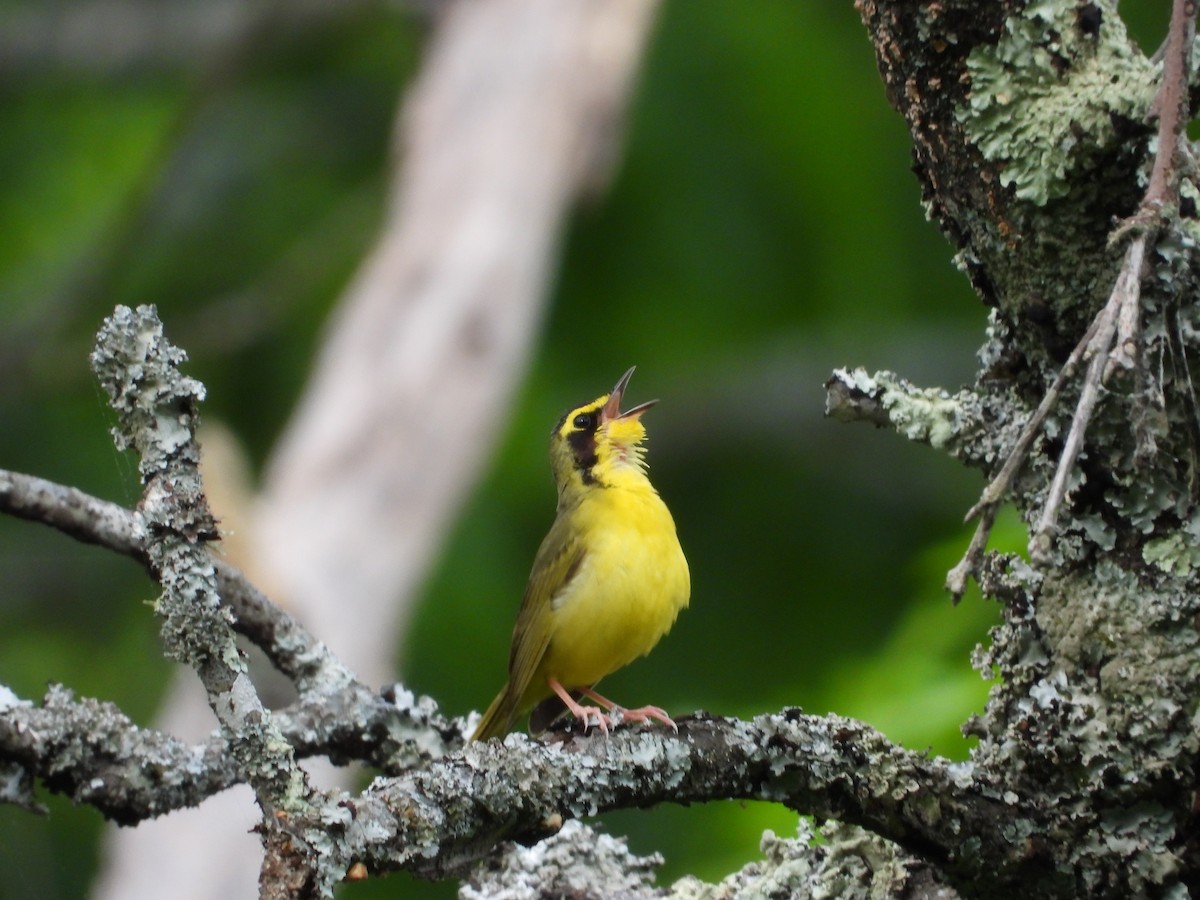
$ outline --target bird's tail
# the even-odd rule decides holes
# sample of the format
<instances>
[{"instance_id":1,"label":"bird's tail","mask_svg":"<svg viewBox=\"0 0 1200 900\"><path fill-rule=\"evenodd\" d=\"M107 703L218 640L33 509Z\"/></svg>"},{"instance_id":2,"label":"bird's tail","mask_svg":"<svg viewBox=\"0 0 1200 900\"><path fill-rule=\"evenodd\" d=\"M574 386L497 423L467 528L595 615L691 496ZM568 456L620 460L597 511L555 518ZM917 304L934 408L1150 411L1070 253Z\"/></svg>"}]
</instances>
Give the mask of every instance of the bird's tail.
<instances>
[{"instance_id":1,"label":"bird's tail","mask_svg":"<svg viewBox=\"0 0 1200 900\"><path fill-rule=\"evenodd\" d=\"M506 684L504 688L492 702L484 714L482 719L470 740L484 740L505 735L511 730L518 715L518 706L519 698L511 690L510 685Z\"/></svg>"}]
</instances>

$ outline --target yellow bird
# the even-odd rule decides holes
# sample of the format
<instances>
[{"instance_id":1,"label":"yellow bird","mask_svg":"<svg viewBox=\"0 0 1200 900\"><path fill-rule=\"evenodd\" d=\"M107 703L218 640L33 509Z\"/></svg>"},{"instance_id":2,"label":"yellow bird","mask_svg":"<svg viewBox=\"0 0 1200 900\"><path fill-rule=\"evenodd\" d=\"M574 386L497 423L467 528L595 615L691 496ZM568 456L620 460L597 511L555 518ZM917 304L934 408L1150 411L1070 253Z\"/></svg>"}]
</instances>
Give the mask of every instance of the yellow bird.
<instances>
[{"instance_id":1,"label":"yellow bird","mask_svg":"<svg viewBox=\"0 0 1200 900\"><path fill-rule=\"evenodd\" d=\"M690 596L690 575L669 510L647 478L642 445L646 433L640 416L658 401L649 401L621 413L622 398L635 368L628 369L610 393L564 414L551 434L550 457L558 493L556 520L538 550L513 632L507 683L486 712L472 739L481 740L508 733L520 715L531 710L530 731L541 731L568 710L587 728L594 723L606 733L613 723L657 719L675 729L675 722L659 707L623 709L593 691L597 681L650 651L669 630ZM580 706L582 696L599 706Z\"/></svg>"}]
</instances>

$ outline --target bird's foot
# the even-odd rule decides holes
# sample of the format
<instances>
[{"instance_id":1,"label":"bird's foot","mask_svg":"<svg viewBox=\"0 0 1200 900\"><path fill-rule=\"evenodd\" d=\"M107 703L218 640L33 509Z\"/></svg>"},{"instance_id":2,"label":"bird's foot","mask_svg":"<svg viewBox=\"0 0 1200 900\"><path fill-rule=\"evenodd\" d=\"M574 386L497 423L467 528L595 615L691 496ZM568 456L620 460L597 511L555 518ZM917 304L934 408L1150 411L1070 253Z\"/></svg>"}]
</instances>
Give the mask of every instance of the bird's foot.
<instances>
[{"instance_id":1,"label":"bird's foot","mask_svg":"<svg viewBox=\"0 0 1200 900\"><path fill-rule=\"evenodd\" d=\"M568 711L582 724L585 734L593 721L607 737L611 728L614 724L613 719L601 708L593 706L584 706L578 703L564 687L556 679L550 678L546 680L550 687L558 696ZM592 696L589 690L582 693ZM596 702L604 702L600 699Z\"/></svg>"},{"instance_id":2,"label":"bird's foot","mask_svg":"<svg viewBox=\"0 0 1200 900\"><path fill-rule=\"evenodd\" d=\"M569 709L577 720L582 723L585 734L593 722L598 726L604 735L608 736L610 728L615 727L615 722L611 717L598 707L577 705L574 709Z\"/></svg>"},{"instance_id":3,"label":"bird's foot","mask_svg":"<svg viewBox=\"0 0 1200 900\"><path fill-rule=\"evenodd\" d=\"M655 706L645 706L635 709L624 709L616 706L612 712L619 714L619 722L643 722L654 719L668 726L678 733L678 726L664 710Z\"/></svg>"},{"instance_id":4,"label":"bird's foot","mask_svg":"<svg viewBox=\"0 0 1200 900\"><path fill-rule=\"evenodd\" d=\"M644 722L650 719L655 719L670 727L678 734L678 726L663 709L655 706L645 706L635 709L626 709L622 707L591 689L581 689L582 694L608 709L612 715L609 723L615 725L625 722Z\"/></svg>"}]
</instances>

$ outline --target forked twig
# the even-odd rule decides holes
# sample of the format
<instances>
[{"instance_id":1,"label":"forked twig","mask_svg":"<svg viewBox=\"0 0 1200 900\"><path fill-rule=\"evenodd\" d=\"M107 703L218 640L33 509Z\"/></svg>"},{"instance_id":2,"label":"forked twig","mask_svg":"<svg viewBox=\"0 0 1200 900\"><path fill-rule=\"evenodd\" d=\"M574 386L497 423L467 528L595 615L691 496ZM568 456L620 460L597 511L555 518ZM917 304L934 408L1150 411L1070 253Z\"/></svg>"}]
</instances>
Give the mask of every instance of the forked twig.
<instances>
[{"instance_id":1,"label":"forked twig","mask_svg":"<svg viewBox=\"0 0 1200 900\"><path fill-rule=\"evenodd\" d=\"M1128 318L1130 309L1134 318L1139 318L1140 288L1146 241L1146 234L1141 234L1131 242L1109 300L1096 321L1099 325L1089 347L1090 361L1075 412L1039 522L1029 544L1030 555L1037 563L1046 561L1052 544L1058 513L1067 489L1067 482L1080 452L1087 427L1099 396L1101 385L1113 359L1113 343L1120 320Z\"/></svg>"},{"instance_id":2,"label":"forked twig","mask_svg":"<svg viewBox=\"0 0 1200 900\"><path fill-rule=\"evenodd\" d=\"M1061 395L1068 381L1075 376L1081 362L1095 354L1101 332L1107 330L1111 341L1111 323L1115 313L1114 298L1110 297L1109 301L1095 318L1066 361L1040 403L1025 425L1017 442L1001 469L984 490L979 501L967 512L964 522L979 517L979 522L968 549L961 561L947 574L946 585L957 603L965 590L967 577L977 571L1001 502L1007 494L1036 437Z\"/></svg>"}]
</instances>

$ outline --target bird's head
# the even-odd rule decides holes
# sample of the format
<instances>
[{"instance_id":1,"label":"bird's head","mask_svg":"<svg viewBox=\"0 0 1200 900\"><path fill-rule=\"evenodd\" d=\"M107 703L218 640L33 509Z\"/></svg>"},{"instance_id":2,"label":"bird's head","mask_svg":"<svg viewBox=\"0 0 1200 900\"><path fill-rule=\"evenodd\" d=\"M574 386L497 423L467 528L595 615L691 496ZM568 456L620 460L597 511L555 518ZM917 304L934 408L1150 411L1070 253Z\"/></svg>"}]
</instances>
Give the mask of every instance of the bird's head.
<instances>
[{"instance_id":1,"label":"bird's head","mask_svg":"<svg viewBox=\"0 0 1200 900\"><path fill-rule=\"evenodd\" d=\"M613 486L623 483L646 482L641 443L647 435L640 416L658 401L647 401L625 411L620 409L625 390L636 367L631 367L619 380L612 391L587 404L568 411L559 421L551 435L551 458L560 496L590 486Z\"/></svg>"}]
</instances>

